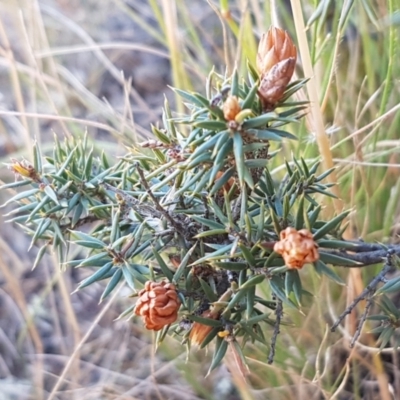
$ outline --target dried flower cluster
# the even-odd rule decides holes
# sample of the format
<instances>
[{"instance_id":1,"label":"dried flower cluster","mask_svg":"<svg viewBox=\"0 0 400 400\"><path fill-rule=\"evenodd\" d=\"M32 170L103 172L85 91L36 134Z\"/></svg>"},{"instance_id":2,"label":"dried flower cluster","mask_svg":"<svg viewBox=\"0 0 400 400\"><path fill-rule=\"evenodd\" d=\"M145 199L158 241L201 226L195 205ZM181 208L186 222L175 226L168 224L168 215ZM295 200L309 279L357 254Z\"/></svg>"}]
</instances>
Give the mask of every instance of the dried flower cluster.
<instances>
[{"instance_id":1,"label":"dried flower cluster","mask_svg":"<svg viewBox=\"0 0 400 400\"><path fill-rule=\"evenodd\" d=\"M305 229L297 231L295 228L289 227L280 232L280 241L275 244L274 251L282 255L283 258L287 267L291 269L300 269L307 263L311 263L317 261L319 258L318 247L313 238L312 233Z\"/></svg>"},{"instance_id":2,"label":"dried flower cluster","mask_svg":"<svg viewBox=\"0 0 400 400\"><path fill-rule=\"evenodd\" d=\"M278 28L272 27L265 33L264 33L260 41L256 60L257 68L261 76L261 80L258 92L263 104L265 110L273 109L276 103L281 99L288 84L294 72L297 56L297 50L287 32Z\"/></svg>"},{"instance_id":3,"label":"dried flower cluster","mask_svg":"<svg viewBox=\"0 0 400 400\"><path fill-rule=\"evenodd\" d=\"M145 325L146 329L158 331L167 325L173 323L177 319L180 303L175 286L172 284L164 281L158 282L147 281L144 288L139 293L139 298L134 309L134 313L142 317Z\"/></svg>"},{"instance_id":4,"label":"dried flower cluster","mask_svg":"<svg viewBox=\"0 0 400 400\"><path fill-rule=\"evenodd\" d=\"M201 344L212 330L212 326L202 324L198 322L194 322L190 333L190 338L192 343L196 345L201 345ZM214 312L210 310L207 310L203 312L201 316L205 318L208 318L216 320L218 317L218 312Z\"/></svg>"}]
</instances>

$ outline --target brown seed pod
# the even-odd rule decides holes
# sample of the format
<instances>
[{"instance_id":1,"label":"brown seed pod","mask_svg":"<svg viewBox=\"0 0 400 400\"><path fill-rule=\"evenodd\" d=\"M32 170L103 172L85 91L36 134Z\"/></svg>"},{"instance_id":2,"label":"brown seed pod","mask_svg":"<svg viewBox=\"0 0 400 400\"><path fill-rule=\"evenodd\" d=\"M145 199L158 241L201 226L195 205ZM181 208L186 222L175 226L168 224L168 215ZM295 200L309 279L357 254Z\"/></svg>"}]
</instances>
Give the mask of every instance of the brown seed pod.
<instances>
[{"instance_id":1,"label":"brown seed pod","mask_svg":"<svg viewBox=\"0 0 400 400\"><path fill-rule=\"evenodd\" d=\"M280 232L280 240L274 246L274 251L282 255L286 266L290 269L300 269L307 263L311 263L319 259L318 246L313 239L312 233L305 229L298 231L295 228L289 227Z\"/></svg>"},{"instance_id":2,"label":"brown seed pod","mask_svg":"<svg viewBox=\"0 0 400 400\"><path fill-rule=\"evenodd\" d=\"M158 331L167 325L172 323L177 320L180 303L175 286L172 284L164 281L158 282L147 281L144 288L139 293L139 297L134 310L134 314L141 316L144 322L146 329Z\"/></svg>"}]
</instances>

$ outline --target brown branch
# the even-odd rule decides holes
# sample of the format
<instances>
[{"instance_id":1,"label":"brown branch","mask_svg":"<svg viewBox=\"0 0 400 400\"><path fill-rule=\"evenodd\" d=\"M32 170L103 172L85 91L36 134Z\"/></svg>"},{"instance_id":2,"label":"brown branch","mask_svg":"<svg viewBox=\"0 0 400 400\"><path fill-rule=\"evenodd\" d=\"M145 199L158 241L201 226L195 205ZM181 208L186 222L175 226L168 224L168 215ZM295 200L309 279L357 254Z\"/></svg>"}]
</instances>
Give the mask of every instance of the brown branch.
<instances>
[{"instance_id":1,"label":"brown branch","mask_svg":"<svg viewBox=\"0 0 400 400\"><path fill-rule=\"evenodd\" d=\"M281 300L277 298L276 301L276 306L275 315L276 317L274 325L274 329L273 334L271 340L271 345L269 354L267 362L268 364L272 364L275 356L276 346L277 339L280 332L280 326L283 315L283 305Z\"/></svg>"},{"instance_id":2,"label":"brown branch","mask_svg":"<svg viewBox=\"0 0 400 400\"><path fill-rule=\"evenodd\" d=\"M385 247L381 244L377 243L369 243L365 242L361 239L357 240L359 241L349 241L346 243L350 243L354 245L354 247L351 251L355 253L369 252L379 250L381 250Z\"/></svg>"},{"instance_id":3,"label":"brown branch","mask_svg":"<svg viewBox=\"0 0 400 400\"><path fill-rule=\"evenodd\" d=\"M340 261L333 266L341 266L351 268L358 268L370 265L382 263L389 251L398 256L400 256L400 245L388 245L388 246L373 244L362 243L360 247L365 251L359 251L360 249L355 248L356 253L351 252L339 251L326 251L326 253L339 256L360 263L357 265L352 266L344 265L340 265ZM379 246L380 250L374 250L370 251L371 248L375 249Z\"/></svg>"},{"instance_id":4,"label":"brown branch","mask_svg":"<svg viewBox=\"0 0 400 400\"><path fill-rule=\"evenodd\" d=\"M368 311L370 307L369 301L372 296L375 292L378 284L385 281L385 276L390 270L393 266L392 259L394 252L393 250L387 250L386 255L387 261L380 273L373 279L361 293L358 297L356 297L352 303L343 311L332 326L330 331L334 332L344 318L349 314L350 314L360 301L367 299L367 311L363 316L357 329L356 334L357 336L361 332L362 326L365 321Z\"/></svg>"},{"instance_id":5,"label":"brown branch","mask_svg":"<svg viewBox=\"0 0 400 400\"><path fill-rule=\"evenodd\" d=\"M353 348L356 342L361 334L362 329L368 316L370 310L373 304L373 297L375 293L375 289L374 289L369 292L369 293L366 298L366 305L363 314L362 314L358 324L357 329L350 343L350 347Z\"/></svg>"},{"instance_id":6,"label":"brown branch","mask_svg":"<svg viewBox=\"0 0 400 400\"><path fill-rule=\"evenodd\" d=\"M137 162L136 166L140 179L141 183L145 189L147 193L152 200L155 206L156 210L160 212L169 222L176 230L178 232L182 232L182 225L177 222L160 203L151 190L145 176L143 171L139 164Z\"/></svg>"}]
</instances>

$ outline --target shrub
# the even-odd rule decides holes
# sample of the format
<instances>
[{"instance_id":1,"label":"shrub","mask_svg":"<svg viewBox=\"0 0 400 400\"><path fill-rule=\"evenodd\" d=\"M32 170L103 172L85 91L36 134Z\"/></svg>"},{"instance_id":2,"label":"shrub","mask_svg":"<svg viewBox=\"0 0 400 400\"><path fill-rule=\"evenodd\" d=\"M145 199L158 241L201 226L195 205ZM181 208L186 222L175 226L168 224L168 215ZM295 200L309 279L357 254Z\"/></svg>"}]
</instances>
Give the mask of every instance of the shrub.
<instances>
[{"instance_id":1,"label":"shrub","mask_svg":"<svg viewBox=\"0 0 400 400\"><path fill-rule=\"evenodd\" d=\"M185 343L198 344L201 348L215 342L210 371L216 367L230 347L242 374L247 373L243 348L249 340L269 347L269 362L273 361L277 339L286 308L301 309L302 297L311 294L303 289L301 276L304 265L340 284L342 280L330 266L359 267L384 262L383 269L334 323L333 330L361 300L368 300L352 344L359 336L375 295L399 290L400 278L389 279L377 292L377 287L394 264L399 247L347 241L342 239L348 210L327 221L321 215L323 196L334 197L330 190L333 184L323 181L333 170L318 172L319 163L308 165L302 158L285 161L280 179L273 178L269 170L269 160L280 151L275 145L285 140L296 140L296 136L285 130L288 124L294 125L305 115L307 103L292 100L292 95L305 85L305 80L290 82L296 62L296 50L287 34L279 29L271 29L260 42L256 70L248 63L248 77L240 77L236 71L229 77L210 72L204 94L174 90L185 100L188 115L173 115L167 102L163 111L163 127L151 127L155 138L131 148L125 156L111 163L104 153L96 154L87 137L55 142L52 156L42 157L39 146L33 145L33 162L12 160L10 167L21 179L2 188L30 187L7 200L15 205L11 220L32 236L31 246L41 244L34 268L47 250L56 251L63 267L92 267L96 271L80 283L78 291L98 281L107 280L100 302L111 294L121 282L128 285L139 300L122 314L127 315L134 313L143 317L146 327L157 331L157 341L161 342L167 333L174 333ZM382 315L371 317L382 322L377 329L382 347L393 337L400 320L399 312L387 297L382 297ZM87 250L81 259L68 260L68 250L71 242Z\"/></svg>"}]
</instances>

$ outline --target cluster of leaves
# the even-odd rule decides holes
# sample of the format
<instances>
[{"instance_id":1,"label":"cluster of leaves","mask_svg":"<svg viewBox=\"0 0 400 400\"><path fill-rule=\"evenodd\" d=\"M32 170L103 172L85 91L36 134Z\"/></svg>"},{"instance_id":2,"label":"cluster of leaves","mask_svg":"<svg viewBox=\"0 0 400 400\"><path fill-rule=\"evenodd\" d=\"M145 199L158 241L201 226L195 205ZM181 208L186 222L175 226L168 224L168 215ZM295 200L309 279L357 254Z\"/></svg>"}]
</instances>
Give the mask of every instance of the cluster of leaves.
<instances>
[{"instance_id":1,"label":"cluster of leaves","mask_svg":"<svg viewBox=\"0 0 400 400\"><path fill-rule=\"evenodd\" d=\"M371 321L379 322L379 325L372 329L369 333L378 335L377 341L380 345L381 350L391 343L395 349L398 349L400 345L400 312L399 310L392 301L385 293L391 293L400 289L392 289L400 282L398 277L389 281L378 290L376 294L381 296L378 304L381 314L373 315L369 316L367 319Z\"/></svg>"},{"instance_id":2,"label":"cluster of leaves","mask_svg":"<svg viewBox=\"0 0 400 400\"><path fill-rule=\"evenodd\" d=\"M55 141L53 155L43 158L37 145L34 146L33 165L35 179L26 179L8 184L2 188L13 188L28 185L29 189L18 193L6 202L17 204L8 216L32 237L31 245L42 245L33 266L38 264L45 251L50 248L57 252L62 265L66 267L95 268L95 272L79 284L78 290L97 282L108 280L100 300L105 299L122 280L135 292L149 279L158 280L166 279L176 285L181 301L181 320L159 332L159 341L170 331L187 339L193 320L213 328L201 346L215 340L217 344L212 368L216 366L225 354L227 344L217 333L228 330L231 339L242 338L244 345L248 339L268 345L262 324L275 326L282 305L298 309L304 292L299 271L287 269L283 259L272 250L281 230L289 226L310 231L319 247L320 259L313 264L316 272L341 283L341 278L327 265L357 266L358 262L333 253L332 249L353 249L356 244L343 241L341 224L349 212L344 212L327 222L320 218L321 205L313 198L315 194L332 195L323 181L330 171L318 175L318 163L309 166L301 159L285 163L286 173L279 181L270 175L267 161L276 154L269 152L269 144L296 137L281 128L290 123L296 123L302 115L304 103L289 102L289 97L306 82L298 81L291 84L274 111L264 113L257 92L257 75L251 68L247 83L235 74L227 79L212 73L207 83L206 95L177 91L187 102L189 115L172 117L168 104L164 105L163 128L152 127L156 139L132 149L115 164L110 164L105 154L97 155L87 138ZM228 94L237 97L241 110L234 122L226 120L222 110ZM81 259L68 261L67 254L71 242L87 250ZM218 302L222 312L217 319L206 318L200 315ZM268 288L270 298L261 298L257 290L258 285ZM132 313L133 306L123 314Z\"/></svg>"}]
</instances>

